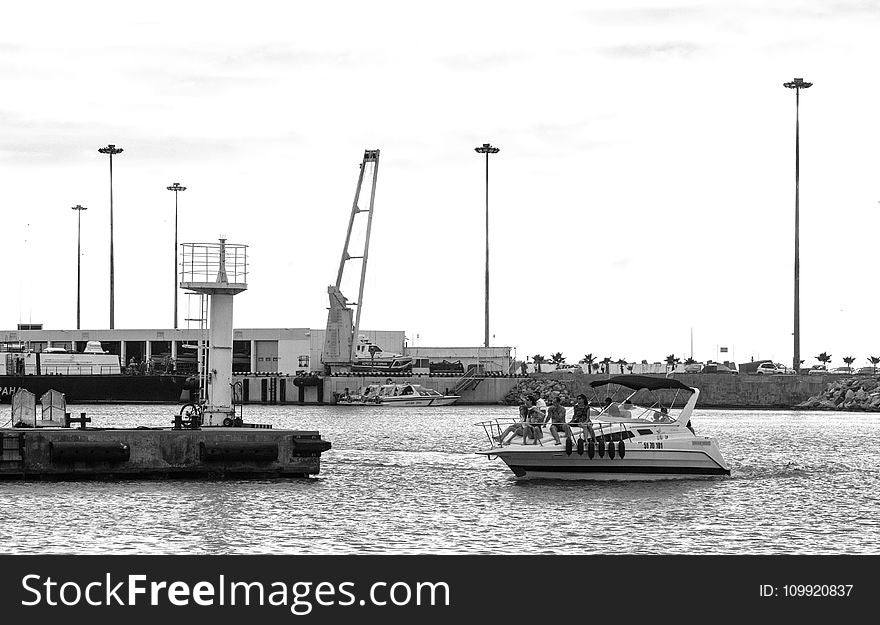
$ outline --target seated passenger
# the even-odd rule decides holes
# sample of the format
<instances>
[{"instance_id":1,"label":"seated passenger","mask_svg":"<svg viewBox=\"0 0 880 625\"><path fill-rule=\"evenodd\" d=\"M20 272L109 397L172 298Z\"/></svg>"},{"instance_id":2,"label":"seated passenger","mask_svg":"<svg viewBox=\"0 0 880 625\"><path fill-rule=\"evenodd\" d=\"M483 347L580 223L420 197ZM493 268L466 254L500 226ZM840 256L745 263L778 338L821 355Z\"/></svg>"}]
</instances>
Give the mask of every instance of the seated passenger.
<instances>
[{"instance_id":1,"label":"seated passenger","mask_svg":"<svg viewBox=\"0 0 880 625\"><path fill-rule=\"evenodd\" d=\"M561 394L555 394L552 400L552 404L549 410L548 414L550 422L550 433L554 440L556 445L561 445L559 431L561 430L570 438L572 438L570 427L565 422L566 412L565 408L562 404L562 398Z\"/></svg>"},{"instance_id":2,"label":"seated passenger","mask_svg":"<svg viewBox=\"0 0 880 625\"><path fill-rule=\"evenodd\" d=\"M668 409L662 406L659 412L655 411L654 413L653 420L656 422L669 422L670 418L668 414Z\"/></svg>"},{"instance_id":3,"label":"seated passenger","mask_svg":"<svg viewBox=\"0 0 880 625\"><path fill-rule=\"evenodd\" d=\"M497 436L492 438L499 443L499 446L502 446L517 436L524 436L524 430L528 415L529 404L527 398L523 396L519 407L519 411L520 421L512 424L506 428L504 432ZM506 438L510 435L510 440Z\"/></svg>"},{"instance_id":4,"label":"seated passenger","mask_svg":"<svg viewBox=\"0 0 880 625\"><path fill-rule=\"evenodd\" d=\"M533 395L529 395L530 406L528 410L528 415L527 420L530 425L525 426L525 433L527 438L530 437L534 439L534 444L539 444L543 436L543 431L542 426L547 422L547 415L546 411L541 409L539 402L544 402Z\"/></svg>"},{"instance_id":5,"label":"seated passenger","mask_svg":"<svg viewBox=\"0 0 880 625\"><path fill-rule=\"evenodd\" d=\"M579 394L576 399L573 416L571 422L565 426L568 436L573 439L571 426L581 427L584 433L588 433L591 439L595 440L595 434L590 420L591 410L587 403L587 397L583 394Z\"/></svg>"},{"instance_id":6,"label":"seated passenger","mask_svg":"<svg viewBox=\"0 0 880 625\"><path fill-rule=\"evenodd\" d=\"M632 415L633 405L629 399L627 398L623 403L620 408L620 416L626 418L631 418Z\"/></svg>"},{"instance_id":7,"label":"seated passenger","mask_svg":"<svg viewBox=\"0 0 880 625\"><path fill-rule=\"evenodd\" d=\"M605 402L602 413L607 416L616 417L620 417L621 415L618 403L614 403L610 397L606 397Z\"/></svg>"}]
</instances>

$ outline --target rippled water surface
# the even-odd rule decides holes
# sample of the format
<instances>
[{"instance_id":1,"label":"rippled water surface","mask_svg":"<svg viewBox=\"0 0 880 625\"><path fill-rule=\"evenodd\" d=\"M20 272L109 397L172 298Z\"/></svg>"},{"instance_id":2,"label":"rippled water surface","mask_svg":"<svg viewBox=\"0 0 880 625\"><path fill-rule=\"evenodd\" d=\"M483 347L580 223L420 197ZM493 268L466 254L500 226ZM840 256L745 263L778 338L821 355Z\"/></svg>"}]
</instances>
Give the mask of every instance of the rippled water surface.
<instances>
[{"instance_id":1,"label":"rippled water surface","mask_svg":"<svg viewBox=\"0 0 880 625\"><path fill-rule=\"evenodd\" d=\"M322 456L321 474L311 479L243 481L0 482L0 542L4 553L484 553L692 553L831 554L880 553L878 454L880 447L880 414L699 410L692 420L698 434L715 436L733 471L730 477L661 482L518 482L503 462L474 455L486 437L475 421L511 414L511 407L406 408L261 406L246 408L246 420L287 428L319 430L334 446ZM87 411L97 426L169 425L174 406L70 406L70 412Z\"/></svg>"}]
</instances>

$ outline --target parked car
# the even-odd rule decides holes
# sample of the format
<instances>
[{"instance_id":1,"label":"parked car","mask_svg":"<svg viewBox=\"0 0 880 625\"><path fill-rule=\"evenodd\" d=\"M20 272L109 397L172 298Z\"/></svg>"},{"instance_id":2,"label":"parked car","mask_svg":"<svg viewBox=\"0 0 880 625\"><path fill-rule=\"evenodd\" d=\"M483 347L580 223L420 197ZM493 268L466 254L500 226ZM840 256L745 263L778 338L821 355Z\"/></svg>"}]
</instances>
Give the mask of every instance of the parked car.
<instances>
[{"instance_id":1,"label":"parked car","mask_svg":"<svg viewBox=\"0 0 880 625\"><path fill-rule=\"evenodd\" d=\"M685 373L699 373L702 371L703 365L699 363L689 364L685 365L684 370Z\"/></svg>"},{"instance_id":2,"label":"parked car","mask_svg":"<svg viewBox=\"0 0 880 625\"><path fill-rule=\"evenodd\" d=\"M815 365L808 371L808 375L826 375L829 373L825 365Z\"/></svg>"},{"instance_id":3,"label":"parked car","mask_svg":"<svg viewBox=\"0 0 880 625\"><path fill-rule=\"evenodd\" d=\"M757 367L756 373L764 375L784 374L793 373L793 371L791 371L783 365L778 363L763 363Z\"/></svg>"},{"instance_id":4,"label":"parked car","mask_svg":"<svg viewBox=\"0 0 880 625\"><path fill-rule=\"evenodd\" d=\"M870 366L866 366L868 367L863 367L859 369L856 373L860 375L875 375L877 371L877 368Z\"/></svg>"},{"instance_id":5,"label":"parked car","mask_svg":"<svg viewBox=\"0 0 880 625\"><path fill-rule=\"evenodd\" d=\"M576 364L567 364L563 363L556 366L555 372L583 372L580 366Z\"/></svg>"},{"instance_id":6,"label":"parked car","mask_svg":"<svg viewBox=\"0 0 880 625\"><path fill-rule=\"evenodd\" d=\"M853 375L853 369L850 367L839 367L832 369L829 373L833 375Z\"/></svg>"}]
</instances>

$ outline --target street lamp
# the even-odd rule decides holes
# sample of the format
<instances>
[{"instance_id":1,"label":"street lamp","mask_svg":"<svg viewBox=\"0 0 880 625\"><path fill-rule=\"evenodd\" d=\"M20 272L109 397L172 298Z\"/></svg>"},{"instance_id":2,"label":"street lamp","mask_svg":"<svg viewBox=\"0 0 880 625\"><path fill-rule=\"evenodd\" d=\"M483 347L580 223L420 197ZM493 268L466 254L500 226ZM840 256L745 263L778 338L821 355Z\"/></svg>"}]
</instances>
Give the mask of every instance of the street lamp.
<instances>
[{"instance_id":1,"label":"street lamp","mask_svg":"<svg viewBox=\"0 0 880 625\"><path fill-rule=\"evenodd\" d=\"M113 144L108 144L108 146L98 149L99 153L110 155L110 325L110 329L114 329L114 250L113 227L113 155L123 152L123 148L118 148Z\"/></svg>"},{"instance_id":2,"label":"street lamp","mask_svg":"<svg viewBox=\"0 0 880 625\"><path fill-rule=\"evenodd\" d=\"M806 82L801 78L795 78L790 82L784 83L784 87L794 89L796 94L796 157L795 180L795 234L794 257L794 340L793 369L798 372L800 368L800 331L799 308L799 94L800 90L810 88L813 83Z\"/></svg>"},{"instance_id":3,"label":"street lamp","mask_svg":"<svg viewBox=\"0 0 880 625\"><path fill-rule=\"evenodd\" d=\"M178 231L178 193L186 190L186 187L182 186L177 182L172 185L165 188L175 193L175 223L174 246L174 325L174 329L178 329L178 284L177 261Z\"/></svg>"},{"instance_id":4,"label":"street lamp","mask_svg":"<svg viewBox=\"0 0 880 625\"><path fill-rule=\"evenodd\" d=\"M78 204L71 209L77 211L78 217L78 227L77 250L77 329L79 330L81 326L80 307L80 298L81 276L80 264L81 254L81 239L80 235L81 231L81 212L88 209Z\"/></svg>"},{"instance_id":5,"label":"street lamp","mask_svg":"<svg viewBox=\"0 0 880 625\"><path fill-rule=\"evenodd\" d=\"M475 152L486 155L486 258L485 281L485 335L484 346L489 348L489 222L488 199L488 172L489 154L499 153L500 149L492 146L488 143L484 143L482 146L475 148Z\"/></svg>"}]
</instances>

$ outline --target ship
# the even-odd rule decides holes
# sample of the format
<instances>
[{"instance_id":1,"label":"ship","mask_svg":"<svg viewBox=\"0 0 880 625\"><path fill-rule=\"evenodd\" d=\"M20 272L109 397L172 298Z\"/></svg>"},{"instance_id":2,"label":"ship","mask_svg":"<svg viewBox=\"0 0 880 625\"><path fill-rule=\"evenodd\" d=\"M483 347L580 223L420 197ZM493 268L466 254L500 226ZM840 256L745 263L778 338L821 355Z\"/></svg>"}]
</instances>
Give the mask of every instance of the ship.
<instances>
[{"instance_id":1,"label":"ship","mask_svg":"<svg viewBox=\"0 0 880 625\"><path fill-rule=\"evenodd\" d=\"M368 340L365 336L361 335L355 349L355 357L351 367L352 371L363 372L405 373L411 371L413 362L412 357L385 351L380 347Z\"/></svg>"},{"instance_id":2,"label":"ship","mask_svg":"<svg viewBox=\"0 0 880 625\"><path fill-rule=\"evenodd\" d=\"M176 403L189 400L191 391L197 388L197 379L189 374L177 372L143 372L123 369L118 355L105 352L98 341L89 341L84 352L73 352L60 348L49 348L42 351L29 350L26 344L0 345L0 403L9 403L18 389L24 389L39 397L51 389L64 394L67 403Z\"/></svg>"}]
</instances>

